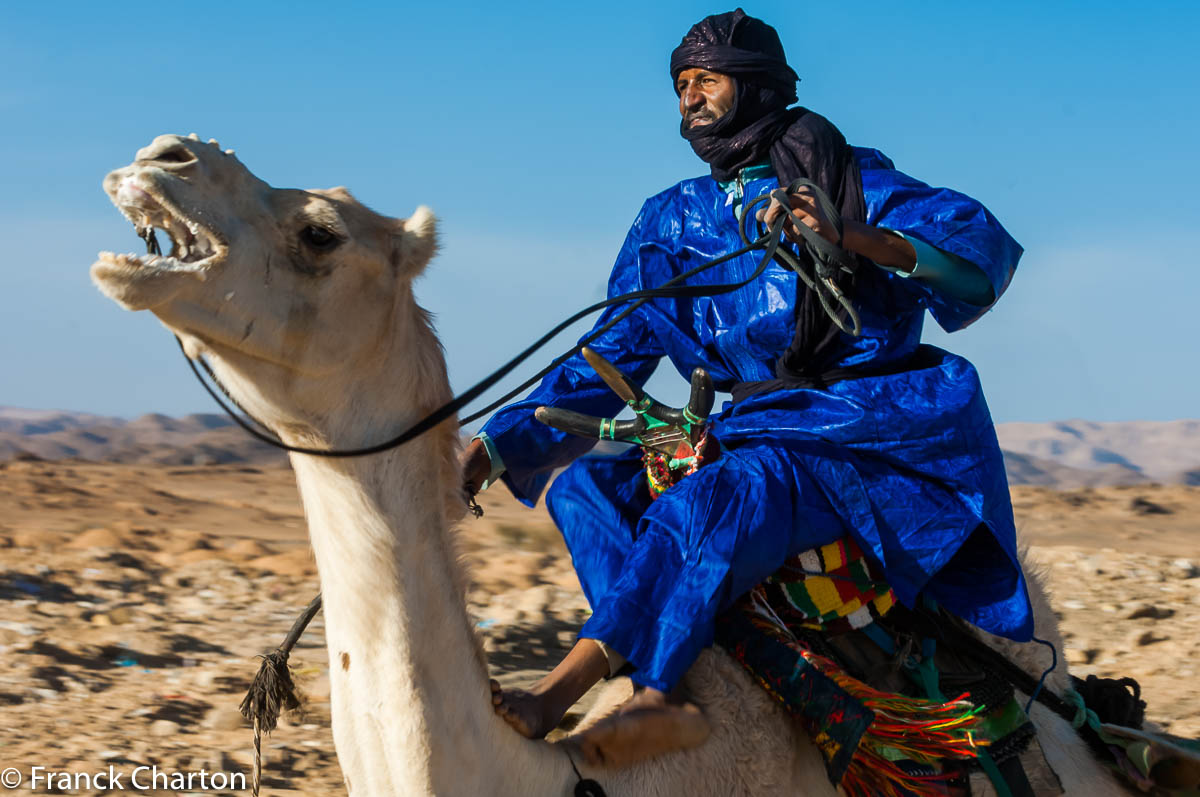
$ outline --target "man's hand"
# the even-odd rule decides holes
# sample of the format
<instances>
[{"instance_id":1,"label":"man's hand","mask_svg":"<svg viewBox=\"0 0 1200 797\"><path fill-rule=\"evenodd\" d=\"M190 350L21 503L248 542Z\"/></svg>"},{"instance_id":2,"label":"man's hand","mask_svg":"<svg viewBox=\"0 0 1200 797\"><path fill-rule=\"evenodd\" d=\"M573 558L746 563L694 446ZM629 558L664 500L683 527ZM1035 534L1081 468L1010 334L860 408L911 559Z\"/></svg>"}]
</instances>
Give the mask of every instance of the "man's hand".
<instances>
[{"instance_id":1,"label":"man's hand","mask_svg":"<svg viewBox=\"0 0 1200 797\"><path fill-rule=\"evenodd\" d=\"M492 465L485 446L481 440L473 439L463 452L460 458L463 482L463 490L470 497L476 495L480 488L491 472Z\"/></svg>"},{"instance_id":2,"label":"man's hand","mask_svg":"<svg viewBox=\"0 0 1200 797\"><path fill-rule=\"evenodd\" d=\"M805 241L796 228L797 219L816 232L833 245L840 245L836 221L828 217L821 209L809 187L804 186L788 196L793 213L788 214L786 208L773 197L768 208L759 211L755 216L769 227L782 215L788 216L784 228L785 233L793 242L801 244Z\"/></svg>"},{"instance_id":3,"label":"man's hand","mask_svg":"<svg viewBox=\"0 0 1200 797\"><path fill-rule=\"evenodd\" d=\"M899 235L852 219L841 218L843 235L839 241L835 223L821 209L807 186L788 196L793 213L788 215L784 230L789 239L798 244L804 243L802 235L796 229L797 219L831 243L853 253L861 255L881 266L895 268L910 273L916 264L916 253L911 244ZM759 211L755 216L769 227L780 215L788 213L785 207L773 198L768 208Z\"/></svg>"}]
</instances>

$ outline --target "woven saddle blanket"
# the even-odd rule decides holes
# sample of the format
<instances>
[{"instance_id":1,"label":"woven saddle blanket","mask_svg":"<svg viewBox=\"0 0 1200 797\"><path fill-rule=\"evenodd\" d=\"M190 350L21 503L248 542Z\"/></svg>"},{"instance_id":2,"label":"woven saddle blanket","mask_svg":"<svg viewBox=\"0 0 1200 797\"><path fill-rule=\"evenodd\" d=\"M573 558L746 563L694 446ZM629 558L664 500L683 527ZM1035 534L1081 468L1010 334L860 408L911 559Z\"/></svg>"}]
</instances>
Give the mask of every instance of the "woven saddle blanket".
<instances>
[{"instance_id":1,"label":"woven saddle blanket","mask_svg":"<svg viewBox=\"0 0 1200 797\"><path fill-rule=\"evenodd\" d=\"M822 754L830 780L850 795L1007 795L1022 797L1063 794L1063 787L1044 756L1034 727L1008 681L989 659L931 643L932 638L954 638L943 633L946 625L963 623L937 611L915 612L897 604L892 590L853 541L846 539L798 555L718 618L717 641L804 726ZM1080 697L1075 725L1090 724L1104 744L1104 763L1129 786L1144 793L1176 797L1200 797L1200 742L1100 721Z\"/></svg>"},{"instance_id":2,"label":"woven saddle blanket","mask_svg":"<svg viewBox=\"0 0 1200 797\"><path fill-rule=\"evenodd\" d=\"M988 695L980 684L947 697L941 694L929 649L886 655L878 645L880 622L897 608L894 593L852 540L847 539L798 554L718 619L717 640L746 670L804 726L822 754L830 780L850 795L970 794L971 772L980 770L980 752L990 747L1015 760L1033 746L1033 727L1009 690L990 682ZM934 679L932 696L924 692L930 684L919 676L922 654L930 654L925 673ZM1062 793L1055 778L1038 790L1038 794ZM876 664L896 658L895 667L885 667L881 678ZM863 656L864 647L876 650L872 657ZM904 668L918 673L905 678Z\"/></svg>"}]
</instances>

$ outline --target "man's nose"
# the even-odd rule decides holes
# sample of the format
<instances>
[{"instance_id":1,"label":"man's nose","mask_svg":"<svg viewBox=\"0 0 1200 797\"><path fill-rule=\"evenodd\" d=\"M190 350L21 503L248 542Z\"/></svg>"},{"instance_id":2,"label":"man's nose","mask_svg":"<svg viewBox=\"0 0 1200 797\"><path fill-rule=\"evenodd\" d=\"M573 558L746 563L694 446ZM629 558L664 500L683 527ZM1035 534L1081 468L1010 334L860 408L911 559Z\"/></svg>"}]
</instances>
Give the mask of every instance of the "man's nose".
<instances>
[{"instance_id":1,"label":"man's nose","mask_svg":"<svg viewBox=\"0 0 1200 797\"><path fill-rule=\"evenodd\" d=\"M683 102L686 109L693 110L703 107L705 100L703 93L693 84L688 84L685 88L683 94Z\"/></svg>"}]
</instances>

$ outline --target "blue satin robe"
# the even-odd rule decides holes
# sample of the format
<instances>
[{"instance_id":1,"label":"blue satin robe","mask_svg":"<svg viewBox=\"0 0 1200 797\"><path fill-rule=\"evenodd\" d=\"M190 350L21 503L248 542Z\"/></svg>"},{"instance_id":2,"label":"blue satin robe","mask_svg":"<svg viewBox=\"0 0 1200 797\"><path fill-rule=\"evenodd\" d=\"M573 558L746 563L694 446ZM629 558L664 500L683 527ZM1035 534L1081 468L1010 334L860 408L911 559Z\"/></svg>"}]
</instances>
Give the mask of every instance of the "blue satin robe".
<instances>
[{"instance_id":1,"label":"blue satin robe","mask_svg":"<svg viewBox=\"0 0 1200 797\"><path fill-rule=\"evenodd\" d=\"M1032 613L1017 557L1013 516L1001 454L976 371L966 359L931 347L918 348L926 309L948 332L964 328L988 309L956 301L880 268L860 276L854 299L864 324L861 338L842 335L839 367L865 367L877 372L914 357L901 373L842 381L824 390L796 389L757 394L712 416L712 429L727 450L721 457L650 502L636 450L616 457L579 458L594 442L555 431L532 418L537 405L556 406L607 417L624 406L578 355L555 370L526 398L498 412L484 428L507 468L502 478L516 497L532 507L555 469L569 464L546 496L549 510L563 533L593 613L580 636L602 640L632 663L634 682L668 691L713 637L714 617L795 553L849 534L882 567L901 602L911 606L922 593L990 632L1022 641L1032 636ZM796 275L774 264L753 285L716 297L652 301L590 345L638 383L644 383L664 355L685 379L701 365L724 391L737 381L767 380L793 334ZM986 273L997 299L1008 285L1022 250L984 206L958 192L926 185L900 172L877 150L857 148L869 224L896 230L972 262ZM661 285L674 275L741 246L729 197L710 176L684 181L646 201L627 237L610 277L609 295ZM745 279L758 264L752 253L699 275L692 283L728 283ZM746 202L776 186L773 176L746 184ZM622 308L602 314L598 327Z\"/></svg>"}]
</instances>

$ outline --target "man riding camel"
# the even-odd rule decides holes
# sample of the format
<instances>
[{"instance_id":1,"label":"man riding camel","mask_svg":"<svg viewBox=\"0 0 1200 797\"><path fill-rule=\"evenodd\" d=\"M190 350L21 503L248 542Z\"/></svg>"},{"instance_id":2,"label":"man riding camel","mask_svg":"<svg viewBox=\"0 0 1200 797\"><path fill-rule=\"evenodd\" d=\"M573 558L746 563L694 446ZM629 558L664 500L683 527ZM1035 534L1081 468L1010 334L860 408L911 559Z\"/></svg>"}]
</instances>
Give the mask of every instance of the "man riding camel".
<instances>
[{"instance_id":1,"label":"man riding camel","mask_svg":"<svg viewBox=\"0 0 1200 797\"><path fill-rule=\"evenodd\" d=\"M837 280L861 318L861 335L843 332L794 272L772 264L760 278L734 292L709 297L649 300L589 345L638 384L644 383L664 355L685 378L701 366L734 400L710 420L709 434L720 442L721 455L652 500L639 453L580 459L593 444L535 421L539 405L610 417L624 406L580 355L561 364L525 399L498 411L462 455L467 492L501 479L519 500L533 506L554 470L567 465L546 496L593 611L572 651L550 674L524 691L493 688L494 709L522 735L542 738L596 681L623 669L639 689L618 714L593 729L588 738L610 764L697 745L707 736L707 721L677 688L685 671L714 637L715 616L798 553L848 536L885 575L900 602L912 607L922 595L989 632L1022 641L1032 637L1032 614L1017 556L1012 510L999 445L974 367L961 357L919 343L926 309L947 332L963 328L984 314L1007 288L1022 250L981 203L949 189L931 187L902 173L879 150L850 146L832 123L795 103L797 80L774 29L739 10L697 22L672 53L670 69L682 117L680 133L711 169L711 175L685 180L645 201L615 262L608 295L659 286L680 273L741 246L738 229L743 209L757 197L803 176L822 188L842 216L838 225L805 190L793 194L785 233L799 243L798 222L855 256L860 267ZM693 278L710 284L739 282L752 274L758 259L752 252ZM788 211L774 201L761 217L769 223ZM605 325L628 306L617 306L596 321Z\"/></svg>"}]
</instances>

